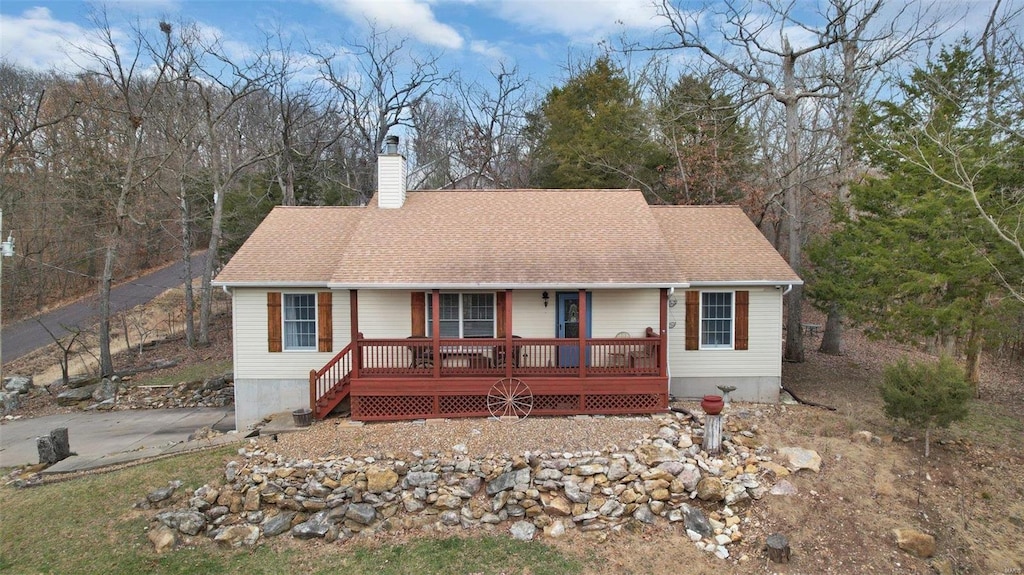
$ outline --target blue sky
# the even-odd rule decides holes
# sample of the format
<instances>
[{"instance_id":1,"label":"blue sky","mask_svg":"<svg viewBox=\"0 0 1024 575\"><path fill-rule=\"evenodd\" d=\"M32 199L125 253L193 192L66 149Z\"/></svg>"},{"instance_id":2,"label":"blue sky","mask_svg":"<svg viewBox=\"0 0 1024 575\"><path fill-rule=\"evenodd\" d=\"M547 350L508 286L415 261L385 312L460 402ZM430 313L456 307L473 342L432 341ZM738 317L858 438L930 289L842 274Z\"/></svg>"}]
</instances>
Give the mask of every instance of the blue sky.
<instances>
[{"instance_id":1,"label":"blue sky","mask_svg":"<svg viewBox=\"0 0 1024 575\"><path fill-rule=\"evenodd\" d=\"M302 51L307 40L320 47L341 45L345 38L361 38L369 22L415 40L423 50L443 51L448 65L471 76L484 73L499 60L517 65L542 86L550 86L564 78L563 69L571 49L585 54L593 52L599 40L613 42L623 34L647 44L659 36L662 25L651 0L293 0L245 2L237 0L116 0L106 3L112 26L126 30L132 21L155 22L160 19L193 21L220 36L240 55L259 46L263 31L282 30L296 50ZM46 1L1 0L0 5L0 57L29 68L75 70L65 51L66 42L86 43L90 29L90 3L70 0ZM927 13L948 12L949 37L981 29L993 1L924 0ZM796 0L797 10L810 14L828 4L824 1ZM889 6L903 6L903 0L893 0Z\"/></svg>"},{"instance_id":2,"label":"blue sky","mask_svg":"<svg viewBox=\"0 0 1024 575\"><path fill-rule=\"evenodd\" d=\"M123 0L106 3L112 26L126 28L136 17L144 21L165 18L173 22L183 18L213 30L236 46L255 48L261 37L259 30L282 30L291 36L294 48L301 50L307 40L318 45L339 45L344 38L360 38L370 21L414 40L425 50L441 51L460 69L485 71L499 60L518 65L543 85L559 77L570 46L587 52L596 42L625 33L650 35L658 24L650 0L568 0L559 2L540 0L292 0L288 1ZM79 43L88 38L90 3L67 0L55 1L3 0L0 4L0 56L29 68L73 69L63 49L68 41Z\"/></svg>"}]
</instances>

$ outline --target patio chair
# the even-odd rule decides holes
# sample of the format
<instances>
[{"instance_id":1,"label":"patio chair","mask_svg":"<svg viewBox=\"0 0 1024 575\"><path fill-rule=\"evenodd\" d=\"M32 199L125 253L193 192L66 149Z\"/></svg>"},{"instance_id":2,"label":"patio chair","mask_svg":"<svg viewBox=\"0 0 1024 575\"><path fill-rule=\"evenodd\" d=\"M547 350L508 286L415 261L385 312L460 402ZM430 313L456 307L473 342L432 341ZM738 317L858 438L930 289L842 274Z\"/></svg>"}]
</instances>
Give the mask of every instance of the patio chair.
<instances>
[{"instance_id":1,"label":"patio chair","mask_svg":"<svg viewBox=\"0 0 1024 575\"><path fill-rule=\"evenodd\" d=\"M426 337L418 336L410 336L406 339L412 340L416 340L417 344L408 346L410 353L411 360L410 365L411 368L432 368L434 360L431 339Z\"/></svg>"},{"instance_id":2,"label":"patio chair","mask_svg":"<svg viewBox=\"0 0 1024 575\"><path fill-rule=\"evenodd\" d=\"M497 368L505 367L506 363L505 352L506 349L504 345L499 345L494 347L493 351L494 365ZM512 350L512 368L520 368L522 352L522 346L519 344L513 343ZM522 339L520 336L512 335L513 340Z\"/></svg>"},{"instance_id":3,"label":"patio chair","mask_svg":"<svg viewBox=\"0 0 1024 575\"><path fill-rule=\"evenodd\" d=\"M632 352L627 344L619 346L614 346L608 354L608 367L628 367L630 356ZM615 336L616 339L624 339L631 338L631 334L626 331L620 331Z\"/></svg>"}]
</instances>

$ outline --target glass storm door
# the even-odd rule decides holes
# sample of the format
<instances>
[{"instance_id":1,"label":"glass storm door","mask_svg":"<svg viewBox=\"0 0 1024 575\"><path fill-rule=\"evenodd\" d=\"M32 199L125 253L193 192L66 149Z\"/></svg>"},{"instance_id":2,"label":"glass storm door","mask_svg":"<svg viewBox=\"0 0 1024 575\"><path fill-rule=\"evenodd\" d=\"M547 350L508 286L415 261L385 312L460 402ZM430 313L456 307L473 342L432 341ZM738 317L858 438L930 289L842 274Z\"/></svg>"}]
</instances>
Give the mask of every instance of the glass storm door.
<instances>
[{"instance_id":1,"label":"glass storm door","mask_svg":"<svg viewBox=\"0 0 1024 575\"><path fill-rule=\"evenodd\" d=\"M556 296L557 306L556 323L556 333L558 338L579 339L580 311L579 292L558 292ZM558 367L579 367L579 349L578 342L571 345L558 345ZM586 319L587 337L591 337L591 293L587 291Z\"/></svg>"}]
</instances>

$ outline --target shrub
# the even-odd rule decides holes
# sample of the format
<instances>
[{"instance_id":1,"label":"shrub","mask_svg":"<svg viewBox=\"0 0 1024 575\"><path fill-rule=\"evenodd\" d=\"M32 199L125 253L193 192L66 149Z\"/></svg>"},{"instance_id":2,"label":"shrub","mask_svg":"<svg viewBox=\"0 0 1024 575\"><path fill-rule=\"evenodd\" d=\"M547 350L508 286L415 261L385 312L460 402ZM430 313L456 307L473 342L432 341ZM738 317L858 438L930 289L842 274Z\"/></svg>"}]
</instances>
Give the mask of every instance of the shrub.
<instances>
[{"instance_id":1,"label":"shrub","mask_svg":"<svg viewBox=\"0 0 1024 575\"><path fill-rule=\"evenodd\" d=\"M885 367L881 392L885 407L885 415L891 419L902 419L912 426L925 431L925 457L930 455L930 431L935 427L947 428L951 423L964 419L967 414L967 403L972 395L972 389L966 380L963 370L948 356L944 356L937 362L916 362L911 364L904 358Z\"/></svg>"}]
</instances>

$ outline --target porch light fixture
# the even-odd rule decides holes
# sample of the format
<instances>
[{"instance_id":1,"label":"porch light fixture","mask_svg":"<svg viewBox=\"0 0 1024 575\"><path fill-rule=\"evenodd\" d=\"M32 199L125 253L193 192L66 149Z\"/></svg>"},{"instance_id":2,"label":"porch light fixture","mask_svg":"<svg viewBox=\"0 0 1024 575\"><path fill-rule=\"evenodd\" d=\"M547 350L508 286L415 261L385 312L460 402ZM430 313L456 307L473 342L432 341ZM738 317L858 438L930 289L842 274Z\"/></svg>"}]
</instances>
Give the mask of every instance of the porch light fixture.
<instances>
[{"instance_id":1,"label":"porch light fixture","mask_svg":"<svg viewBox=\"0 0 1024 575\"><path fill-rule=\"evenodd\" d=\"M542 298L544 307L547 307L549 302L549 295L548 291L543 291L542 294Z\"/></svg>"}]
</instances>

